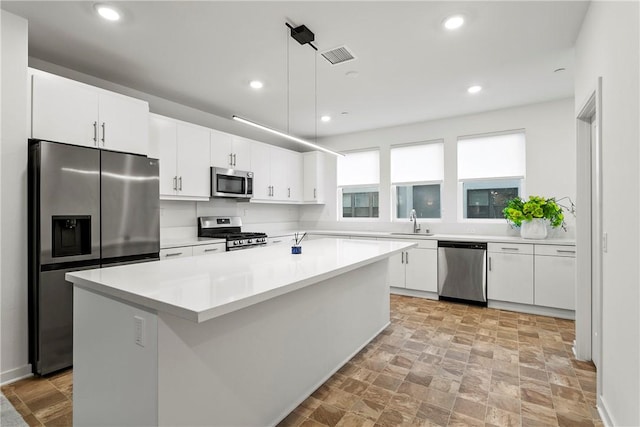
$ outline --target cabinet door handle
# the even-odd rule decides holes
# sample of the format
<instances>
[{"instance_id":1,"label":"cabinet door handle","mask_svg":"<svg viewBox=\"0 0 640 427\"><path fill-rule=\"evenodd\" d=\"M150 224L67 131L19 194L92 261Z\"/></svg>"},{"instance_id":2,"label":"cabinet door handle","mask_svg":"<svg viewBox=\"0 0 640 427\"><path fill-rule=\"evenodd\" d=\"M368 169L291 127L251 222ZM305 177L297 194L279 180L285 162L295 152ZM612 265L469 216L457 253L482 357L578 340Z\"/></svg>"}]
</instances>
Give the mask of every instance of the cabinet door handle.
<instances>
[{"instance_id":1,"label":"cabinet door handle","mask_svg":"<svg viewBox=\"0 0 640 427\"><path fill-rule=\"evenodd\" d=\"M292 197L291 196L291 190L292 189L288 188L288 198Z\"/></svg>"},{"instance_id":2,"label":"cabinet door handle","mask_svg":"<svg viewBox=\"0 0 640 427\"><path fill-rule=\"evenodd\" d=\"M519 248L505 247L501 247L501 250L515 251L519 251Z\"/></svg>"},{"instance_id":3,"label":"cabinet door handle","mask_svg":"<svg viewBox=\"0 0 640 427\"><path fill-rule=\"evenodd\" d=\"M281 240L273 240L272 242L273 244L277 243L281 243L283 241Z\"/></svg>"},{"instance_id":4,"label":"cabinet door handle","mask_svg":"<svg viewBox=\"0 0 640 427\"><path fill-rule=\"evenodd\" d=\"M169 253L165 254L165 257L169 257L182 255L182 252L177 252L175 253Z\"/></svg>"},{"instance_id":5,"label":"cabinet door handle","mask_svg":"<svg viewBox=\"0 0 640 427\"><path fill-rule=\"evenodd\" d=\"M405 251L401 252L401 263L404 264L404 258L405 252L403 252Z\"/></svg>"},{"instance_id":6,"label":"cabinet door handle","mask_svg":"<svg viewBox=\"0 0 640 427\"><path fill-rule=\"evenodd\" d=\"M317 197L317 190L318 189L314 188L313 193L313 198L316 199Z\"/></svg>"},{"instance_id":7,"label":"cabinet door handle","mask_svg":"<svg viewBox=\"0 0 640 427\"><path fill-rule=\"evenodd\" d=\"M204 250L205 253L208 252L218 251L218 248L209 248Z\"/></svg>"},{"instance_id":8,"label":"cabinet door handle","mask_svg":"<svg viewBox=\"0 0 640 427\"><path fill-rule=\"evenodd\" d=\"M93 138L94 142L94 145L97 145L98 139L97 121L94 121L93 126L94 130L94 134Z\"/></svg>"},{"instance_id":9,"label":"cabinet door handle","mask_svg":"<svg viewBox=\"0 0 640 427\"><path fill-rule=\"evenodd\" d=\"M177 190L177 176L174 176L173 179L173 188L176 192Z\"/></svg>"},{"instance_id":10,"label":"cabinet door handle","mask_svg":"<svg viewBox=\"0 0 640 427\"><path fill-rule=\"evenodd\" d=\"M229 155L229 165L232 166L233 166L233 156L231 152Z\"/></svg>"},{"instance_id":11,"label":"cabinet door handle","mask_svg":"<svg viewBox=\"0 0 640 427\"><path fill-rule=\"evenodd\" d=\"M102 142L103 146L105 145L106 141L106 124L104 121L101 126L102 128Z\"/></svg>"},{"instance_id":12,"label":"cabinet door handle","mask_svg":"<svg viewBox=\"0 0 640 427\"><path fill-rule=\"evenodd\" d=\"M492 269L492 264L491 257L488 258L488 263L489 271L493 270Z\"/></svg>"},{"instance_id":13,"label":"cabinet door handle","mask_svg":"<svg viewBox=\"0 0 640 427\"><path fill-rule=\"evenodd\" d=\"M406 264L409 264L409 254L410 253L406 252L405 253Z\"/></svg>"},{"instance_id":14,"label":"cabinet door handle","mask_svg":"<svg viewBox=\"0 0 640 427\"><path fill-rule=\"evenodd\" d=\"M558 248L557 253L563 253L574 254L577 252L574 250L559 250Z\"/></svg>"},{"instance_id":15,"label":"cabinet door handle","mask_svg":"<svg viewBox=\"0 0 640 427\"><path fill-rule=\"evenodd\" d=\"M179 189L181 192L183 188L182 187L182 181L183 179L181 175L179 178Z\"/></svg>"},{"instance_id":16,"label":"cabinet door handle","mask_svg":"<svg viewBox=\"0 0 640 427\"><path fill-rule=\"evenodd\" d=\"M233 154L233 165L235 168L236 164L236 154Z\"/></svg>"}]
</instances>

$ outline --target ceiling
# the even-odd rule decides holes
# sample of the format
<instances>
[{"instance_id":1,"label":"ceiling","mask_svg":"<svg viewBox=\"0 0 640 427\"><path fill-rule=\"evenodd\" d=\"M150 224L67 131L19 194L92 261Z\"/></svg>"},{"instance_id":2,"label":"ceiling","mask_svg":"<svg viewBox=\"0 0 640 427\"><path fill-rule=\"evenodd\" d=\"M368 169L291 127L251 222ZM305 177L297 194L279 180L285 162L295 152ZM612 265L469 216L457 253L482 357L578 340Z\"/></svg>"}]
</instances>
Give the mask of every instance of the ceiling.
<instances>
[{"instance_id":1,"label":"ceiling","mask_svg":"<svg viewBox=\"0 0 640 427\"><path fill-rule=\"evenodd\" d=\"M233 114L303 137L322 137L479 112L573 96L573 47L589 2L575 1L474 1L466 2L444 1L333 1L256 2L236 1L112 1L125 17L117 23L104 21L95 13L93 1L2 1L1 8L29 19L29 56L50 62L230 119ZM314 44L322 51L346 45L357 59L333 67L309 46L300 45L288 35L287 22L294 26L305 24L315 35ZM445 31L441 23L446 16L464 13L467 23L457 31ZM252 78L264 81L264 88L256 92L247 85ZM465 90L476 83L485 89L472 96ZM329 123L319 122L319 116L327 114L333 118ZM567 71L553 73L562 66ZM355 70L357 77L346 75Z\"/></svg>"}]
</instances>

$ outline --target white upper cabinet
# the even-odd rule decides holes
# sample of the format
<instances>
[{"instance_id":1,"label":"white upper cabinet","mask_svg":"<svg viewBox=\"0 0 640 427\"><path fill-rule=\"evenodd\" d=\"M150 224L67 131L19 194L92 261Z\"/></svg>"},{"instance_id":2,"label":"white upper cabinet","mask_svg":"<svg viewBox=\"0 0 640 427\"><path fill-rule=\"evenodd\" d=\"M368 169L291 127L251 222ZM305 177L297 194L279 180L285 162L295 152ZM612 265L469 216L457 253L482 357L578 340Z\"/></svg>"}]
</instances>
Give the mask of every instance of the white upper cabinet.
<instances>
[{"instance_id":1,"label":"white upper cabinet","mask_svg":"<svg viewBox=\"0 0 640 427\"><path fill-rule=\"evenodd\" d=\"M72 144L146 155L148 151L148 102L142 101L37 70L30 70L32 82L31 91L31 137Z\"/></svg>"},{"instance_id":2,"label":"white upper cabinet","mask_svg":"<svg viewBox=\"0 0 640 427\"><path fill-rule=\"evenodd\" d=\"M189 200L208 200L210 193L210 151L209 129L157 115L151 113L149 123L152 146L159 153L160 163L160 193L161 199Z\"/></svg>"},{"instance_id":3,"label":"white upper cabinet","mask_svg":"<svg viewBox=\"0 0 640 427\"><path fill-rule=\"evenodd\" d=\"M252 141L251 150L251 170L254 174L254 195L252 200L285 203L297 203L301 202L302 188L302 159L299 153L262 143Z\"/></svg>"},{"instance_id":4,"label":"white upper cabinet","mask_svg":"<svg viewBox=\"0 0 640 427\"><path fill-rule=\"evenodd\" d=\"M302 154L304 160L304 164L303 168L304 172L303 182L304 180L303 201L306 203L315 203L320 204L324 203L324 163L325 155L321 152L315 151Z\"/></svg>"},{"instance_id":5,"label":"white upper cabinet","mask_svg":"<svg viewBox=\"0 0 640 427\"><path fill-rule=\"evenodd\" d=\"M251 142L245 138L215 130L211 130L211 166L242 170L247 171L251 171Z\"/></svg>"}]
</instances>

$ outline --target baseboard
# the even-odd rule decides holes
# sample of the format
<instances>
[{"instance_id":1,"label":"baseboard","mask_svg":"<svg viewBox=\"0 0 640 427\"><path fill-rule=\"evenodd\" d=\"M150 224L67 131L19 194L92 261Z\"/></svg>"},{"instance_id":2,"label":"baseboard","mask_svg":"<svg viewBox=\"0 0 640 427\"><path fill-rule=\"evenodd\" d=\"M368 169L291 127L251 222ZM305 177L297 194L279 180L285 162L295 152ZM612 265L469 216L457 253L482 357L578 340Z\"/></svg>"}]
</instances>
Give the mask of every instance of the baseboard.
<instances>
[{"instance_id":1,"label":"baseboard","mask_svg":"<svg viewBox=\"0 0 640 427\"><path fill-rule=\"evenodd\" d=\"M606 404L602 396L600 394L597 398L597 409L599 414L602 421L605 426L610 427L617 425L619 425L613 422L611 417Z\"/></svg>"},{"instance_id":2,"label":"baseboard","mask_svg":"<svg viewBox=\"0 0 640 427\"><path fill-rule=\"evenodd\" d=\"M404 288L390 287L390 293L399 295L415 297L423 298L427 299L438 300L438 294L435 292L421 291L409 289Z\"/></svg>"},{"instance_id":3,"label":"baseboard","mask_svg":"<svg viewBox=\"0 0 640 427\"><path fill-rule=\"evenodd\" d=\"M28 364L23 366L6 371L0 373L0 385L5 385L26 378L33 376L31 366L32 365Z\"/></svg>"},{"instance_id":4,"label":"baseboard","mask_svg":"<svg viewBox=\"0 0 640 427\"><path fill-rule=\"evenodd\" d=\"M571 320L575 320L575 311L569 310L525 304L505 302L492 300L488 300L488 307L504 310L524 313L537 315L554 317Z\"/></svg>"}]
</instances>

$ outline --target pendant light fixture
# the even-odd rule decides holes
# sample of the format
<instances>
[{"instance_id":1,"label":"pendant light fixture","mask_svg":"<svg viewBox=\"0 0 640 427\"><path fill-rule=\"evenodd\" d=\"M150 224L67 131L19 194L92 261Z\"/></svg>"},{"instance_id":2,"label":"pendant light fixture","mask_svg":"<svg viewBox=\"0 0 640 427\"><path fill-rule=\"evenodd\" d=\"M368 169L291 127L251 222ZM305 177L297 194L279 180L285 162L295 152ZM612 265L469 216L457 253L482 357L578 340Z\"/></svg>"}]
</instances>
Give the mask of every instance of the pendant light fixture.
<instances>
[{"instance_id":1,"label":"pendant light fixture","mask_svg":"<svg viewBox=\"0 0 640 427\"><path fill-rule=\"evenodd\" d=\"M233 120L259 129L301 144L336 156L344 156L344 154L337 152L301 138L294 136L289 133L289 118L290 114L289 107L289 62L288 43L287 45L287 132L280 131L264 125L255 122L237 115L232 116ZM306 26L302 25L295 28L286 22L285 24L290 30L290 36L296 40L300 45L308 44L316 51L318 50L312 43L315 37L313 32L310 31ZM314 87L315 93L314 128L316 143L317 141L317 57L314 65L315 79Z\"/></svg>"}]
</instances>

